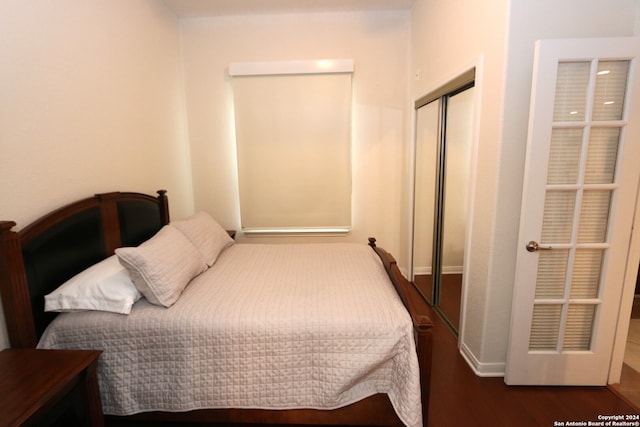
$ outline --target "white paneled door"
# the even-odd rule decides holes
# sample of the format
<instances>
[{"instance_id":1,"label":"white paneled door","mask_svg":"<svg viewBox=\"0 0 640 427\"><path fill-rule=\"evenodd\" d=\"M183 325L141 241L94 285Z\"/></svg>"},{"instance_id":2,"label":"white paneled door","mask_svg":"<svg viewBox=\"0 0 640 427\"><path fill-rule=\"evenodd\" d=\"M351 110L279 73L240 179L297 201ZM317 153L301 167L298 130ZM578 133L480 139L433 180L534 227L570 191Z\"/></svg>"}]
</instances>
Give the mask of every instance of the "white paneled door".
<instances>
[{"instance_id":1,"label":"white paneled door","mask_svg":"<svg viewBox=\"0 0 640 427\"><path fill-rule=\"evenodd\" d=\"M640 54L640 38L609 38L600 39L545 40L537 42L530 114L526 164L510 337L505 380L506 384L571 385L603 385L607 382L628 256L640 174L640 79L637 58Z\"/></svg>"}]
</instances>

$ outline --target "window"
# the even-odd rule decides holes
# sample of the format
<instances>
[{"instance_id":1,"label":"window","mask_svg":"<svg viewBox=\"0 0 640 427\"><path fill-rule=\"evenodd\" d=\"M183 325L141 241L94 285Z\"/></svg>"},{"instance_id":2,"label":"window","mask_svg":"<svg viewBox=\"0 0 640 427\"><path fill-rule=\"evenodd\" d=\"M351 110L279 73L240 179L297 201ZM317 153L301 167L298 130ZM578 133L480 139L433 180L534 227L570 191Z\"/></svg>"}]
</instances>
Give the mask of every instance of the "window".
<instances>
[{"instance_id":1,"label":"window","mask_svg":"<svg viewBox=\"0 0 640 427\"><path fill-rule=\"evenodd\" d=\"M347 232L351 224L351 163L350 159L351 119L351 89L353 64L351 60L334 61L300 61L257 63L233 63L229 68L233 88L242 230L246 233L318 233Z\"/></svg>"}]
</instances>

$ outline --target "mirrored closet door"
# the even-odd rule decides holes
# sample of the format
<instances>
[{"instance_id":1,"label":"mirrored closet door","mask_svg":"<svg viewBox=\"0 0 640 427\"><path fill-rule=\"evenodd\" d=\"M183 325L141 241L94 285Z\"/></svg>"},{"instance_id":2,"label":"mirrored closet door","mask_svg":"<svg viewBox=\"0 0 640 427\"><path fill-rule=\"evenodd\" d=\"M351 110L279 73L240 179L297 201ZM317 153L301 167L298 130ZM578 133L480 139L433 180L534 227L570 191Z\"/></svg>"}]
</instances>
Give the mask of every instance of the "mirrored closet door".
<instances>
[{"instance_id":1,"label":"mirrored closet door","mask_svg":"<svg viewBox=\"0 0 640 427\"><path fill-rule=\"evenodd\" d=\"M468 191L473 121L474 117L474 69L449 84L415 102L416 120L413 242L412 278L423 297L438 311L454 332L458 332L460 321L460 307L463 281L465 240L468 214Z\"/></svg>"}]
</instances>

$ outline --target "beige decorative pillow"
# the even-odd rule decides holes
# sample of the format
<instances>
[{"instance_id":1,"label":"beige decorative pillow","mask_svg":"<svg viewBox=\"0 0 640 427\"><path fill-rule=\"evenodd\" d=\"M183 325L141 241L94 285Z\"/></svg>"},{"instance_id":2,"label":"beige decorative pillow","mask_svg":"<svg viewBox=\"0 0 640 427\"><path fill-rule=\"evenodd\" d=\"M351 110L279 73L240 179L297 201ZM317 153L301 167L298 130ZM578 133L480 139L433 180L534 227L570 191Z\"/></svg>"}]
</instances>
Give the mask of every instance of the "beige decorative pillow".
<instances>
[{"instance_id":1,"label":"beige decorative pillow","mask_svg":"<svg viewBox=\"0 0 640 427\"><path fill-rule=\"evenodd\" d=\"M154 236L137 247L120 248L115 251L120 261L128 271L134 284L150 303L169 307L177 301L183 291L191 280L205 270L207 266L199 252L183 234L171 225L166 225Z\"/></svg>"},{"instance_id":2,"label":"beige decorative pillow","mask_svg":"<svg viewBox=\"0 0 640 427\"><path fill-rule=\"evenodd\" d=\"M175 221L170 224L175 227L183 233L200 252L208 266L211 267L215 262L221 251L228 246L235 242L224 229L207 213L201 211L183 220Z\"/></svg>"}]
</instances>

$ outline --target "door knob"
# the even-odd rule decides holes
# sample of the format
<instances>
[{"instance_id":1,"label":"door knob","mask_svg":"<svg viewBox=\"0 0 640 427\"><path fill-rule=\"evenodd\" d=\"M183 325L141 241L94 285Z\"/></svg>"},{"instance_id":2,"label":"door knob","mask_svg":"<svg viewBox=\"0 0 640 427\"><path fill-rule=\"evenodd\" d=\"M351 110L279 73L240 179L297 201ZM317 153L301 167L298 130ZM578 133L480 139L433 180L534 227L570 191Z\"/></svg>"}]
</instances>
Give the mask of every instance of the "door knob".
<instances>
[{"instance_id":1,"label":"door knob","mask_svg":"<svg viewBox=\"0 0 640 427\"><path fill-rule=\"evenodd\" d=\"M535 252L539 250L550 250L553 248L551 247L543 247L538 244L538 242L534 241L529 241L526 246L526 250L530 252Z\"/></svg>"}]
</instances>

